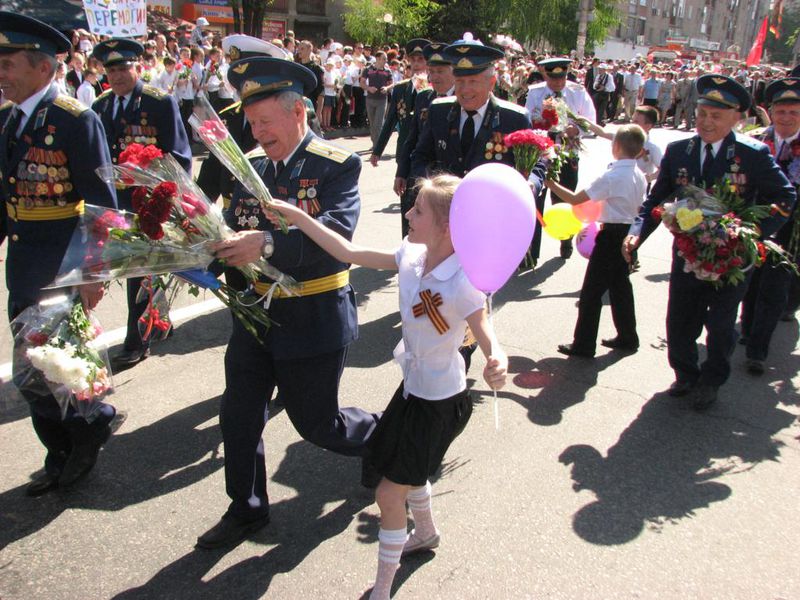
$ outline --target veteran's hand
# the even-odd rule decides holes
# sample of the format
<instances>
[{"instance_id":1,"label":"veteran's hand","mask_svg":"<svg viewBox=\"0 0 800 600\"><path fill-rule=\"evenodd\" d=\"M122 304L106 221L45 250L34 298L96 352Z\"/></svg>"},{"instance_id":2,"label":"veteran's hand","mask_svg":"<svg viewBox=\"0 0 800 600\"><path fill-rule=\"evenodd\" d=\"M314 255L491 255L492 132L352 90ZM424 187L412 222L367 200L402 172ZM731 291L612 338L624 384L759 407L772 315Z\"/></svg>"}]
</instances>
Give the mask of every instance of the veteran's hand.
<instances>
[{"instance_id":1,"label":"veteran's hand","mask_svg":"<svg viewBox=\"0 0 800 600\"><path fill-rule=\"evenodd\" d=\"M225 261L226 264L234 267L243 266L261 258L261 254L264 243L264 232L259 230L244 231L237 232L232 236L225 240L212 245L211 250L218 259Z\"/></svg>"},{"instance_id":2,"label":"veteran's hand","mask_svg":"<svg viewBox=\"0 0 800 600\"><path fill-rule=\"evenodd\" d=\"M377 167L380 159L380 156L376 154L372 154L369 161L370 163L373 167Z\"/></svg>"},{"instance_id":3,"label":"veteran's hand","mask_svg":"<svg viewBox=\"0 0 800 600\"><path fill-rule=\"evenodd\" d=\"M632 257L633 252L638 248L639 244L639 236L632 235L628 235L623 241L621 252L626 262L631 263Z\"/></svg>"},{"instance_id":4,"label":"veteran's hand","mask_svg":"<svg viewBox=\"0 0 800 600\"><path fill-rule=\"evenodd\" d=\"M90 283L79 286L79 292L83 306L87 312L95 308L104 295L105 287L103 283Z\"/></svg>"},{"instance_id":5,"label":"veteran's hand","mask_svg":"<svg viewBox=\"0 0 800 600\"><path fill-rule=\"evenodd\" d=\"M405 193L407 184L405 178L400 177L396 177L394 181L393 189L395 194L398 196L402 196Z\"/></svg>"}]
</instances>

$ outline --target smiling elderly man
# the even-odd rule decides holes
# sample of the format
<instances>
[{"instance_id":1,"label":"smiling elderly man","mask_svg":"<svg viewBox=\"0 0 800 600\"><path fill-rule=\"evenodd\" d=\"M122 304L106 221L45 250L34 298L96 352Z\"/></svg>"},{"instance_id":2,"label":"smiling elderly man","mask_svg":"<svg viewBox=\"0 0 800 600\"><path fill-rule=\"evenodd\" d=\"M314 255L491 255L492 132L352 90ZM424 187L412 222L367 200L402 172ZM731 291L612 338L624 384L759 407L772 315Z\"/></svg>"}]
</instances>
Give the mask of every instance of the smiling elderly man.
<instances>
[{"instance_id":1,"label":"smiling elderly man","mask_svg":"<svg viewBox=\"0 0 800 600\"><path fill-rule=\"evenodd\" d=\"M733 132L733 128L750 105L750 96L741 85L729 77L718 75L705 75L697 79L698 106L696 112L697 136L669 144L665 152L658 177L623 245L623 253L630 262L631 254L659 224L651 215L652 209L666 201L684 185L691 183L707 188L726 179L734 183L747 204L775 204L774 214L760 223L763 236L769 236L778 230L795 204L795 191L764 144ZM684 271L684 260L680 257L674 244L667 313L667 338L669 363L677 376L668 393L675 397L690 394L695 410L705 410L717 400L718 388L728 379L730 372L730 357L734 349L737 335L734 328L738 306L747 289L752 268L744 282L717 287ZM707 359L698 366L697 340L704 326L707 330Z\"/></svg>"},{"instance_id":2,"label":"smiling elderly man","mask_svg":"<svg viewBox=\"0 0 800 600\"><path fill-rule=\"evenodd\" d=\"M349 283L349 266L334 259L294 227L286 233L276 231L253 196L238 185L226 216L237 235L215 247L217 257L236 267L263 257L302 284L299 297L270 292L272 282L265 280L255 284L256 293L271 298L267 311L275 325L268 330L260 329L258 340L235 319L225 358L226 387L219 412L224 445L226 489L232 502L220 522L198 539L198 547L213 548L234 544L270 522L262 432L266 423L266 404L277 387L290 421L305 440L347 456L364 456L366 442L379 417L356 408L338 408L339 383L350 343L356 339L358 330L354 292ZM358 156L326 142L308 130L303 96L316 87L315 74L300 64L275 58L255 57L232 63L228 72L229 81L240 93L244 110L254 136L267 157L255 159L254 165L274 197L296 204L326 226L351 239L361 210L357 183L362 164Z\"/></svg>"}]
</instances>

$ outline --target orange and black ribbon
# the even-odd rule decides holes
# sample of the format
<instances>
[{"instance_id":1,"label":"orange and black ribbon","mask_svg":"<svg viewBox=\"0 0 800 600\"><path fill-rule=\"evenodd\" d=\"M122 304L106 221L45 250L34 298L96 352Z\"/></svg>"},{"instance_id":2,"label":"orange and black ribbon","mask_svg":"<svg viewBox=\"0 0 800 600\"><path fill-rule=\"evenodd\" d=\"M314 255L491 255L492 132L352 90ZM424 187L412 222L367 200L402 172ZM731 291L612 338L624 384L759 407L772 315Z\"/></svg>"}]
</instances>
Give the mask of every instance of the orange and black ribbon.
<instances>
[{"instance_id":1,"label":"orange and black ribbon","mask_svg":"<svg viewBox=\"0 0 800 600\"><path fill-rule=\"evenodd\" d=\"M422 290L419 295L422 301L412 307L413 315L418 318L423 315L427 315L440 335L449 330L449 326L437 308L442 305L443 301L440 293L432 294L430 290Z\"/></svg>"}]
</instances>

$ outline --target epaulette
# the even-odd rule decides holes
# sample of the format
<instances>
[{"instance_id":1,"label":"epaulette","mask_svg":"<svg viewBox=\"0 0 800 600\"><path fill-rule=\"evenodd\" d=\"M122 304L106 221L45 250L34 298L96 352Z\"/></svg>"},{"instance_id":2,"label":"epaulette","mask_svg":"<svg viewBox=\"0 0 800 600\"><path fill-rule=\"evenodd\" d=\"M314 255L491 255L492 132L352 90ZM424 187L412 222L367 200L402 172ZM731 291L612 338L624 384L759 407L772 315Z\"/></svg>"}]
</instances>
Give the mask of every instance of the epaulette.
<instances>
[{"instance_id":1,"label":"epaulette","mask_svg":"<svg viewBox=\"0 0 800 600\"><path fill-rule=\"evenodd\" d=\"M527 115L529 111L524 107L514 103L507 101L501 99L495 98L495 103L496 101L498 107L504 108L520 114Z\"/></svg>"},{"instance_id":2,"label":"epaulette","mask_svg":"<svg viewBox=\"0 0 800 600\"><path fill-rule=\"evenodd\" d=\"M10 109L13 105L14 104L12 101L8 100L9 101L3 102L0 106L0 111L7 110L5 109Z\"/></svg>"},{"instance_id":3,"label":"epaulette","mask_svg":"<svg viewBox=\"0 0 800 600\"><path fill-rule=\"evenodd\" d=\"M259 145L250 151L245 154L245 158L249 160L259 158L266 157L265 149Z\"/></svg>"},{"instance_id":4,"label":"epaulette","mask_svg":"<svg viewBox=\"0 0 800 600\"><path fill-rule=\"evenodd\" d=\"M455 96L447 96L445 97L439 97L434 99L431 104L433 105L444 104L451 104L456 102Z\"/></svg>"},{"instance_id":5,"label":"epaulette","mask_svg":"<svg viewBox=\"0 0 800 600\"><path fill-rule=\"evenodd\" d=\"M306 147L307 151L313 154L327 158L337 163L343 163L352 155L349 151L327 143L325 141L318 139L313 139Z\"/></svg>"},{"instance_id":6,"label":"epaulette","mask_svg":"<svg viewBox=\"0 0 800 600\"><path fill-rule=\"evenodd\" d=\"M238 112L240 107L241 107L241 101L238 101L222 109L219 113L221 115L228 112L232 111L233 112Z\"/></svg>"},{"instance_id":7,"label":"epaulette","mask_svg":"<svg viewBox=\"0 0 800 600\"><path fill-rule=\"evenodd\" d=\"M530 91L534 91L546 87L547 83L543 81L530 84L529 89Z\"/></svg>"},{"instance_id":8,"label":"epaulette","mask_svg":"<svg viewBox=\"0 0 800 600\"><path fill-rule=\"evenodd\" d=\"M142 89L142 93L153 98L158 99L162 99L168 95L166 92L158 88L145 84Z\"/></svg>"},{"instance_id":9,"label":"epaulette","mask_svg":"<svg viewBox=\"0 0 800 600\"><path fill-rule=\"evenodd\" d=\"M52 104L75 116L78 116L89 109L75 98L60 93L54 100Z\"/></svg>"},{"instance_id":10,"label":"epaulette","mask_svg":"<svg viewBox=\"0 0 800 600\"><path fill-rule=\"evenodd\" d=\"M106 98L113 93L112 89L110 88L102 92L94 101L98 101Z\"/></svg>"},{"instance_id":11,"label":"epaulette","mask_svg":"<svg viewBox=\"0 0 800 600\"><path fill-rule=\"evenodd\" d=\"M765 147L764 143L749 136L743 134L735 133L735 141L744 145L754 150L760 150Z\"/></svg>"}]
</instances>

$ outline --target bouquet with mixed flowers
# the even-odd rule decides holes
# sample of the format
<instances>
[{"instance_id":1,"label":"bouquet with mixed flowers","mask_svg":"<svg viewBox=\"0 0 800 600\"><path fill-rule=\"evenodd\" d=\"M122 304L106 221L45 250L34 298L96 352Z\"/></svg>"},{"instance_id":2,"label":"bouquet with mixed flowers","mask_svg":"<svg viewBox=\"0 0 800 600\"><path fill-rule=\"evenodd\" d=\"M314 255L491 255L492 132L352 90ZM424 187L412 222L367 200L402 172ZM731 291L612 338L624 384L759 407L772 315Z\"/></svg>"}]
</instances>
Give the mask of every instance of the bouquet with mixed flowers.
<instances>
[{"instance_id":1,"label":"bouquet with mixed flowers","mask_svg":"<svg viewBox=\"0 0 800 600\"><path fill-rule=\"evenodd\" d=\"M70 408L90 422L97 416L101 406L101 400L113 390L110 366L106 346L97 339L102 330L96 319L86 313L77 294L67 296L63 295L47 299L24 310L11 324L14 335L14 384L26 395L40 396L53 395L61 408L63 418Z\"/></svg>"},{"instance_id":2,"label":"bouquet with mixed flowers","mask_svg":"<svg viewBox=\"0 0 800 600\"><path fill-rule=\"evenodd\" d=\"M762 205L747 205L726 181L715 186L710 193L692 185L685 186L678 192L675 201L666 203L653 209L653 217L662 221L675 237L678 253L684 260L684 272L693 273L699 280L711 282L714 286L733 285L743 282L749 269L761 266L768 258L796 270L783 249L772 241L760 239L759 222L770 213L770 207Z\"/></svg>"}]
</instances>

